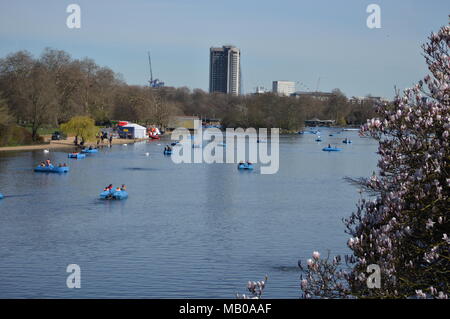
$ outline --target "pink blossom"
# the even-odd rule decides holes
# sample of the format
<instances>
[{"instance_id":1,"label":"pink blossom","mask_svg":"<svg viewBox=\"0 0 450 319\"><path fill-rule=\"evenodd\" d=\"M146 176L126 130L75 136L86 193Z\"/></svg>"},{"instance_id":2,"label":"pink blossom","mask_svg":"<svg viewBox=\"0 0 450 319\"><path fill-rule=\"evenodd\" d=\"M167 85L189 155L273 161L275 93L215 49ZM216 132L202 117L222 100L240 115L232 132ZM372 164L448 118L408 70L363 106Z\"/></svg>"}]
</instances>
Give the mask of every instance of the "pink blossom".
<instances>
[{"instance_id":1,"label":"pink blossom","mask_svg":"<svg viewBox=\"0 0 450 319\"><path fill-rule=\"evenodd\" d=\"M314 251L312 256L313 256L314 259L317 260L320 258L320 253L316 251Z\"/></svg>"}]
</instances>

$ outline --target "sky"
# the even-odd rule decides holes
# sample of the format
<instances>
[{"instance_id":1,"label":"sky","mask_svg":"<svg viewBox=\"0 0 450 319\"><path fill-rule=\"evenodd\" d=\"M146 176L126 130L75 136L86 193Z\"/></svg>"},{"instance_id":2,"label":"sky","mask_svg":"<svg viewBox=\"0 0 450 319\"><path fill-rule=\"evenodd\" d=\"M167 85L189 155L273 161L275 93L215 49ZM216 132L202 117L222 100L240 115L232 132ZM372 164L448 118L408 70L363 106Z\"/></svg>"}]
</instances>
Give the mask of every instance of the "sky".
<instances>
[{"instance_id":1,"label":"sky","mask_svg":"<svg viewBox=\"0 0 450 319\"><path fill-rule=\"evenodd\" d=\"M329 91L337 87L349 97L371 95L392 98L395 87L403 89L411 86L428 73L420 47L431 33L447 23L450 12L450 1L446 0L347 0L343 1L329 0L132 0L39 0L0 0L0 57L21 50L27 50L37 57L48 47L67 51L74 58L90 57L100 65L109 67L122 75L129 84L145 85L149 78L147 51L151 51L154 77L160 78L169 86L209 89L209 47L231 44L241 49L242 76L244 93L252 93L258 85L270 89L273 80L288 80L296 82L298 91L316 90ZM81 29L68 29L66 7L73 3L81 7ZM368 4L379 4L381 11L381 28L369 29L366 22L369 15L366 11Z\"/></svg>"}]
</instances>

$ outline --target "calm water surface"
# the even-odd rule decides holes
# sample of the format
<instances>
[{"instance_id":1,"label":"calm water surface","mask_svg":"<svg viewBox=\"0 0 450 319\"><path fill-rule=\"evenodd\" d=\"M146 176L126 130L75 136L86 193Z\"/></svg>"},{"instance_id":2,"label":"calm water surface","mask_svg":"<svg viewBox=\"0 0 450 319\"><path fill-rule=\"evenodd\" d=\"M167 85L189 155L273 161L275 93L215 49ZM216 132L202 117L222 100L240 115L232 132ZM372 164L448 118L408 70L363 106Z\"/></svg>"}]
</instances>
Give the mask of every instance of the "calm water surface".
<instances>
[{"instance_id":1,"label":"calm water surface","mask_svg":"<svg viewBox=\"0 0 450 319\"><path fill-rule=\"evenodd\" d=\"M261 280L266 273L269 277L265 294L266 298L297 298L299 294L299 272L296 260L309 258L314 249L325 255L328 249L332 254L345 253L347 237L341 220L352 212L359 197L357 189L342 179L347 176L352 177L369 176L376 167L376 141L358 138L357 132L343 132L330 138L323 128L323 143L315 143L315 135L280 136L280 169L276 175L261 175L258 167L252 172L237 170L234 164L175 164L161 153L166 140L125 146L118 145L82 160L67 159L67 149L46 154L41 151L0 153L0 190L6 197L0 201L0 298L30 297L35 298L233 298L236 292L245 293L247 280ZM127 185L130 196L126 201L100 201L98 196L102 188L109 183ZM34 173L31 168L48 157L55 162L68 162L72 170L66 175ZM81 289L67 289L66 284L66 266L74 263L81 266ZM329 143L337 145L344 151L329 154L320 150ZM354 144L347 145L340 143L346 137L350 137Z\"/></svg>"}]
</instances>

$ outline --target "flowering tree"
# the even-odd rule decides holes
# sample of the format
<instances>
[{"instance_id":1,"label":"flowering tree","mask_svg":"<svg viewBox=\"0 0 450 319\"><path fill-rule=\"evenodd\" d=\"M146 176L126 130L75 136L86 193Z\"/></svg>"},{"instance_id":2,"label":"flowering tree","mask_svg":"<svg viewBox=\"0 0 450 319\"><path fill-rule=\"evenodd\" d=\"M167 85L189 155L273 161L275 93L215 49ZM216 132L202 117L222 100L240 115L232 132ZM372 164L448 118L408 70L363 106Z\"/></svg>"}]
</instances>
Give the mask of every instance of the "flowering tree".
<instances>
[{"instance_id":1,"label":"flowering tree","mask_svg":"<svg viewBox=\"0 0 450 319\"><path fill-rule=\"evenodd\" d=\"M412 88L404 90L402 97L398 94L393 103L381 105L377 108L378 118L371 119L362 129L362 134L367 134L379 141L379 174L359 181L364 190L375 196L361 199L355 211L345 222L350 238L347 244L354 254L345 258L350 270L346 271L339 256L330 261L321 259L317 251L309 261L300 285L305 297L348 297L403 298L413 297L449 298L450 290L450 223L450 149L449 145L450 125L450 58L448 49L450 44L450 26L444 26L438 33L430 35L428 44L423 46L424 55L431 74ZM379 265L381 272L381 289L369 288L367 284L367 267L372 264Z\"/></svg>"},{"instance_id":2,"label":"flowering tree","mask_svg":"<svg viewBox=\"0 0 450 319\"><path fill-rule=\"evenodd\" d=\"M237 299L261 299L262 294L263 294L266 283L268 279L267 274L264 279L265 280L254 282L256 281L248 281L247 288L249 295L243 294L242 295L237 293L236 296Z\"/></svg>"},{"instance_id":3,"label":"flowering tree","mask_svg":"<svg viewBox=\"0 0 450 319\"><path fill-rule=\"evenodd\" d=\"M326 259L320 259L320 253L316 251L312 253L312 258L307 260L307 269L304 269L300 261L299 264L300 269L306 273L306 277L301 276L301 288L304 298L310 298L314 296L320 296L328 298L346 298L351 294L346 280L348 279L348 272L343 269L340 256L336 256L330 261L329 253Z\"/></svg>"}]
</instances>

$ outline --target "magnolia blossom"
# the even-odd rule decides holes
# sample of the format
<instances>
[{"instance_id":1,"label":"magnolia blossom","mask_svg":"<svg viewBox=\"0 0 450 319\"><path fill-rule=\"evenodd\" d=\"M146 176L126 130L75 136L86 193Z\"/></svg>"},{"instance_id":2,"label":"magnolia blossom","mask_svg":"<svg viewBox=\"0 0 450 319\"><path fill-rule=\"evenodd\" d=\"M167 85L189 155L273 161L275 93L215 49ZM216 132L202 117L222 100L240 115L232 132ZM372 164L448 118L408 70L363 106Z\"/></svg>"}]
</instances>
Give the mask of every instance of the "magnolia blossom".
<instances>
[{"instance_id":1,"label":"magnolia blossom","mask_svg":"<svg viewBox=\"0 0 450 319\"><path fill-rule=\"evenodd\" d=\"M308 285L308 281L306 279L302 279L304 280L301 280L301 286L302 290L306 290Z\"/></svg>"},{"instance_id":2,"label":"magnolia blossom","mask_svg":"<svg viewBox=\"0 0 450 319\"><path fill-rule=\"evenodd\" d=\"M440 291L437 298L440 299L448 299L448 295L446 294L443 293L445 292Z\"/></svg>"},{"instance_id":3,"label":"magnolia blossom","mask_svg":"<svg viewBox=\"0 0 450 319\"><path fill-rule=\"evenodd\" d=\"M247 289L250 293L252 295L248 296L244 294L240 295L241 294L236 294L237 299L260 299L263 293L268 277L266 275L264 281L248 281L247 285Z\"/></svg>"},{"instance_id":4,"label":"magnolia blossom","mask_svg":"<svg viewBox=\"0 0 450 319\"><path fill-rule=\"evenodd\" d=\"M352 248L354 243L355 243L355 240L352 238L351 237L348 241L348 245L351 249Z\"/></svg>"},{"instance_id":5,"label":"magnolia blossom","mask_svg":"<svg viewBox=\"0 0 450 319\"><path fill-rule=\"evenodd\" d=\"M445 233L444 232L442 239L448 244L450 244L450 239L449 239L447 234Z\"/></svg>"},{"instance_id":6,"label":"magnolia blossom","mask_svg":"<svg viewBox=\"0 0 450 319\"><path fill-rule=\"evenodd\" d=\"M421 299L425 299L426 298L426 294L421 290L417 290L415 291L416 293L417 298Z\"/></svg>"}]
</instances>

